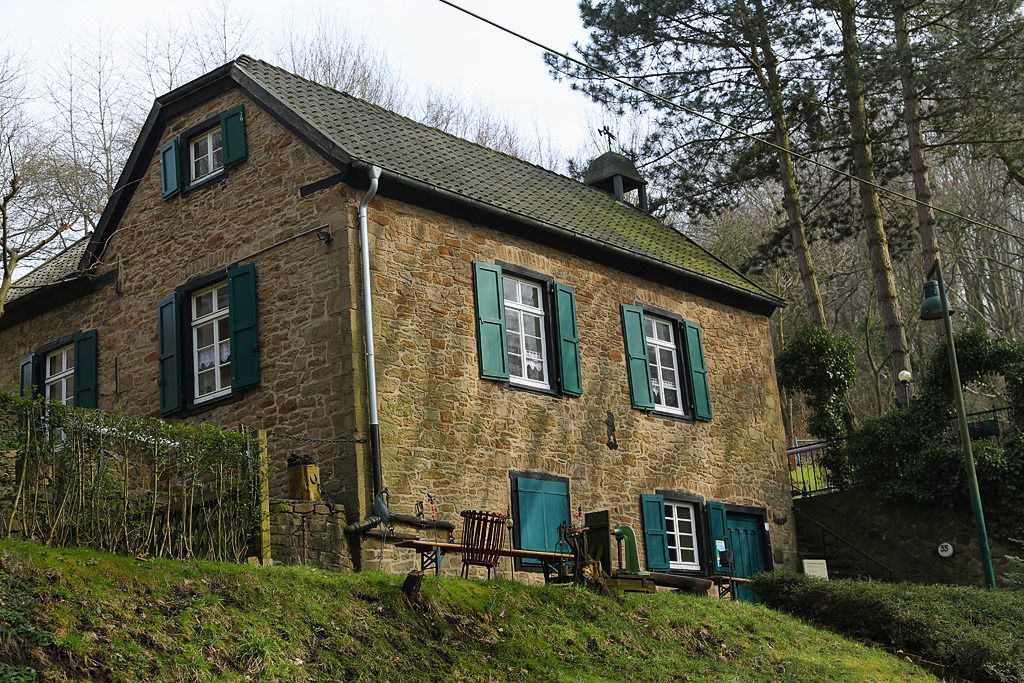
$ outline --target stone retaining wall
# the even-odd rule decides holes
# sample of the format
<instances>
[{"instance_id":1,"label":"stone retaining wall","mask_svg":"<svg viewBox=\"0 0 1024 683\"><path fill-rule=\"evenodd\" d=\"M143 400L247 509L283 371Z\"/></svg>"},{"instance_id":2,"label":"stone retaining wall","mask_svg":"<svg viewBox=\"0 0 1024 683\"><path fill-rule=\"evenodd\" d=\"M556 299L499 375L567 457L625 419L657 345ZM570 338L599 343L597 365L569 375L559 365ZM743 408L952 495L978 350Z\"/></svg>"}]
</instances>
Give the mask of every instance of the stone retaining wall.
<instances>
[{"instance_id":1,"label":"stone retaining wall","mask_svg":"<svg viewBox=\"0 0 1024 683\"><path fill-rule=\"evenodd\" d=\"M274 499L271 503L271 548L274 561L286 564L306 564L336 570L347 571L353 568L344 532L345 520L342 510L328 501L309 501Z\"/></svg>"}]
</instances>

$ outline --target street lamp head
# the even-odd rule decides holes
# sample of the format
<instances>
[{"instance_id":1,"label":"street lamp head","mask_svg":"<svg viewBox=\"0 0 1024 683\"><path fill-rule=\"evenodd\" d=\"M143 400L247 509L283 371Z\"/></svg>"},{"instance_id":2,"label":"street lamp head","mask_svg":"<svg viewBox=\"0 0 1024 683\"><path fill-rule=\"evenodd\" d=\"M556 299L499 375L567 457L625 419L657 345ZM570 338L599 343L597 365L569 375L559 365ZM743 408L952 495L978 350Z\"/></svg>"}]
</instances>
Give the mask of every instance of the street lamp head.
<instances>
[{"instance_id":1,"label":"street lamp head","mask_svg":"<svg viewBox=\"0 0 1024 683\"><path fill-rule=\"evenodd\" d=\"M908 384L913 380L912 373L908 370L901 370L898 374L898 380L903 384Z\"/></svg>"},{"instance_id":2,"label":"street lamp head","mask_svg":"<svg viewBox=\"0 0 1024 683\"><path fill-rule=\"evenodd\" d=\"M920 319L925 320L937 320L942 319L944 315L938 282L935 280L927 280L924 284L924 300L922 304L920 315ZM949 306L947 301L947 310L951 315L954 310Z\"/></svg>"}]
</instances>

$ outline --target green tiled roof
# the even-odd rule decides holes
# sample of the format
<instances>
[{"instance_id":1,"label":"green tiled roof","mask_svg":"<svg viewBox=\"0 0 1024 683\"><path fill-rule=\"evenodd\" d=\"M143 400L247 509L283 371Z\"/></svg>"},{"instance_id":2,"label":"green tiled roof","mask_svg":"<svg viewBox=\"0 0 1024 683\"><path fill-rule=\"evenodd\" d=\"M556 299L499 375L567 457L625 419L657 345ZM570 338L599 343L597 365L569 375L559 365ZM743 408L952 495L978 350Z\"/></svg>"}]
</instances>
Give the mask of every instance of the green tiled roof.
<instances>
[{"instance_id":1,"label":"green tiled roof","mask_svg":"<svg viewBox=\"0 0 1024 683\"><path fill-rule=\"evenodd\" d=\"M265 62L243 55L234 64L298 116L356 159L377 165L388 171L458 194L481 204L492 206L698 275L761 298L778 301L776 297L724 263L684 235L643 212L615 200L611 195L540 167L456 137L351 96L304 79Z\"/></svg>"}]
</instances>

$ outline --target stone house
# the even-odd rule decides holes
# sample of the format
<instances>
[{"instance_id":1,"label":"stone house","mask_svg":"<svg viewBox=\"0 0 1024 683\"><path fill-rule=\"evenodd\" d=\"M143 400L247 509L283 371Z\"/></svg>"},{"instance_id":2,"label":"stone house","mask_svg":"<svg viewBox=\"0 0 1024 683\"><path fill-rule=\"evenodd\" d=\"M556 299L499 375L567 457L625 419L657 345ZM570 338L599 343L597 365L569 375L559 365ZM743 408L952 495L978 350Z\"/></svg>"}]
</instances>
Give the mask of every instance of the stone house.
<instances>
[{"instance_id":1,"label":"stone house","mask_svg":"<svg viewBox=\"0 0 1024 683\"><path fill-rule=\"evenodd\" d=\"M739 573L795 563L795 539L768 317L782 302L646 212L643 180L626 159L610 152L592 164L584 184L463 140L244 56L156 100L96 231L20 281L0 325L0 388L34 388L52 399L84 406L271 430L272 495L285 495L285 457L303 443L316 445L329 524L320 524L322 563L346 568L377 557L377 544L346 544L340 528L371 516L375 492L387 485L391 510L407 522L428 492L436 496L439 517L457 524L460 509L510 512L517 548L555 549L558 523L598 508L638 530L641 556L650 569L707 575L720 570L718 550L733 546ZM416 561L411 551L389 547L382 555L387 569L406 570ZM359 208L375 188L366 219L369 271L362 264ZM363 276L369 279L373 346L367 344ZM391 533L423 533L400 522Z\"/></svg>"}]
</instances>

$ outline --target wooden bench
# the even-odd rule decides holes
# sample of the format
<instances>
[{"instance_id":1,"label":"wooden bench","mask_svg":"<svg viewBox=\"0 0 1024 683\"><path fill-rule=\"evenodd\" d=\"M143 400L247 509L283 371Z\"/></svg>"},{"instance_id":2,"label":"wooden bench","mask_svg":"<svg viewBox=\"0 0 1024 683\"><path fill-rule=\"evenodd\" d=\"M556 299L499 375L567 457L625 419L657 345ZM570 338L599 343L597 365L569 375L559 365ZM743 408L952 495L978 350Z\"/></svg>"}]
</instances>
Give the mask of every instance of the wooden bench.
<instances>
[{"instance_id":1,"label":"wooden bench","mask_svg":"<svg viewBox=\"0 0 1024 683\"><path fill-rule=\"evenodd\" d=\"M441 560L445 554L461 554L463 547L462 543L437 542L421 539L416 540L406 540L395 543L395 547L414 549L421 557L421 569L425 572L430 569L434 569L435 574L440 574ZM532 559L540 561L546 580L553 574L564 574L566 565L572 561L573 555L569 553L563 553L518 549L509 549L503 548L495 551L497 556L525 559Z\"/></svg>"}]
</instances>

